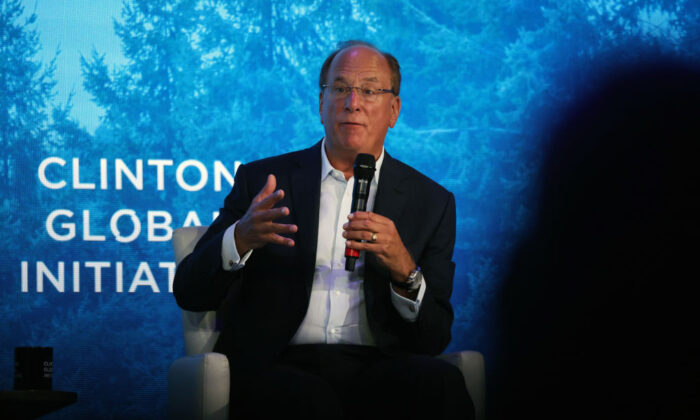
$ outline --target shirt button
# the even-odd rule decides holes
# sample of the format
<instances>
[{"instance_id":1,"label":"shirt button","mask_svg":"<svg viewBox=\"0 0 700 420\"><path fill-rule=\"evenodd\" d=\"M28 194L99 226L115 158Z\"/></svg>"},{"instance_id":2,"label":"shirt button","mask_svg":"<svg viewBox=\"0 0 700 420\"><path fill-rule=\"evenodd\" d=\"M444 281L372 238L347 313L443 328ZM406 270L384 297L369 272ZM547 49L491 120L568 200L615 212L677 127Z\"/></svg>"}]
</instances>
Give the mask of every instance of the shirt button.
<instances>
[{"instance_id":1,"label":"shirt button","mask_svg":"<svg viewBox=\"0 0 700 420\"><path fill-rule=\"evenodd\" d=\"M331 328L331 333L334 334L337 332L337 329L333 328L332 330Z\"/></svg>"},{"instance_id":2,"label":"shirt button","mask_svg":"<svg viewBox=\"0 0 700 420\"><path fill-rule=\"evenodd\" d=\"M339 291L335 291L335 295L338 296L342 293Z\"/></svg>"},{"instance_id":3,"label":"shirt button","mask_svg":"<svg viewBox=\"0 0 700 420\"><path fill-rule=\"evenodd\" d=\"M234 264L232 260L230 260L229 263L229 267L233 267Z\"/></svg>"}]
</instances>

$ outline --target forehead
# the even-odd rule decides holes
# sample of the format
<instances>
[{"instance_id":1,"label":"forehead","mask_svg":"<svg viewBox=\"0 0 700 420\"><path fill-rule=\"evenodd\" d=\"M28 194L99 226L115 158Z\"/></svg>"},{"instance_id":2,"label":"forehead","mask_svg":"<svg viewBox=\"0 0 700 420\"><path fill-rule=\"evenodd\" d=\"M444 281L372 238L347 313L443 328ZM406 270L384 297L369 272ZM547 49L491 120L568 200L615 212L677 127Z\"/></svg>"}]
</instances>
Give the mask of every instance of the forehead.
<instances>
[{"instance_id":1,"label":"forehead","mask_svg":"<svg viewBox=\"0 0 700 420\"><path fill-rule=\"evenodd\" d=\"M391 78L391 70L385 57L378 51L368 47L362 46L356 46L344 50L337 54L334 58L330 66L328 79L331 83L337 80L348 81L365 81L390 82Z\"/></svg>"}]
</instances>

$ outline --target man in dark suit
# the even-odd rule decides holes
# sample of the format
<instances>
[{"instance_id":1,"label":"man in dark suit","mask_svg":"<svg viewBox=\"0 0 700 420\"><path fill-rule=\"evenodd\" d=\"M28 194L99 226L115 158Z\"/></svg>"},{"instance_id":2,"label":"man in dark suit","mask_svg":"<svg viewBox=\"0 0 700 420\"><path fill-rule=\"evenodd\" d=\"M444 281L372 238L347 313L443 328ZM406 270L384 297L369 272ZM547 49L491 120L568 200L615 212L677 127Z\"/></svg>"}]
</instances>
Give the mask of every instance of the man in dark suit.
<instances>
[{"instance_id":1,"label":"man in dark suit","mask_svg":"<svg viewBox=\"0 0 700 420\"><path fill-rule=\"evenodd\" d=\"M235 184L217 218L191 254L178 265L173 290L179 306L193 311L217 310L223 325L215 350L227 355L231 364L232 410L246 417L266 417L303 412L304 417L341 418L352 415L391 417L465 418L473 416L473 407L458 369L434 357L448 346L453 313L449 302L455 265L451 260L455 238L455 205L453 195L431 180L388 155L383 146L386 133L396 122L401 109L399 64L394 57L364 42L347 42L326 59L319 80L319 110L326 137L311 148L242 165L236 173ZM354 162L358 153L372 154L377 161L366 212L350 213ZM362 252L355 271L345 271L345 245Z\"/></svg>"}]
</instances>

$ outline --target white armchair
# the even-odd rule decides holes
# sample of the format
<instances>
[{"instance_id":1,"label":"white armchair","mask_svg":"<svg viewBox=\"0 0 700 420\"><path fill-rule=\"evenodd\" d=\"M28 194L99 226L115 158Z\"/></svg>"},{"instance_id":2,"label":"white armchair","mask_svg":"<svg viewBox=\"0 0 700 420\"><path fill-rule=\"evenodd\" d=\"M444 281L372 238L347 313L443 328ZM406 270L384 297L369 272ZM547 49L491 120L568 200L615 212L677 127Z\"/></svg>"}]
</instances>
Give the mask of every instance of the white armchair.
<instances>
[{"instance_id":1,"label":"white armchair","mask_svg":"<svg viewBox=\"0 0 700 420\"><path fill-rule=\"evenodd\" d=\"M185 348L185 356L178 359L170 366L168 377L168 410L170 419L224 420L228 419L229 409L229 392L230 388L229 365L225 355L211 352L219 334L215 327L215 312L191 312L183 310L182 314ZM438 356L458 367L463 374L467 388L474 402L477 420L483 420L485 416L485 373L483 356L477 351L462 351ZM199 239L207 230L207 226L175 229L171 240L177 264L191 252Z\"/></svg>"}]
</instances>

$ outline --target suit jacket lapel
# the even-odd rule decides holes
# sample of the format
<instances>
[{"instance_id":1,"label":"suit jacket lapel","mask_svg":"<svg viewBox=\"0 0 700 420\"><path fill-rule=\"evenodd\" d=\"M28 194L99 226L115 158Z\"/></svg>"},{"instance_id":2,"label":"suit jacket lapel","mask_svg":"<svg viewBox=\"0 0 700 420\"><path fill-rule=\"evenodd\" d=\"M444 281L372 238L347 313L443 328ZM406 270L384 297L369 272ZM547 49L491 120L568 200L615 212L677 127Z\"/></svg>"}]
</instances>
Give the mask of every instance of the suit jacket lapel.
<instances>
[{"instance_id":1,"label":"suit jacket lapel","mask_svg":"<svg viewBox=\"0 0 700 420\"><path fill-rule=\"evenodd\" d=\"M392 220L396 223L399 219L404 210L408 196L406 193L408 187L404 181L406 175L397 161L385 152L385 155L381 170L373 212L380 214Z\"/></svg>"},{"instance_id":2,"label":"suit jacket lapel","mask_svg":"<svg viewBox=\"0 0 700 420\"><path fill-rule=\"evenodd\" d=\"M297 162L297 167L291 175L290 195L293 206L290 210L294 215L298 229L295 238L295 246L299 247L300 264L302 264L307 296L310 294L314 274L317 244L319 209L320 203L321 141L299 154Z\"/></svg>"}]
</instances>

